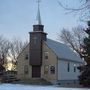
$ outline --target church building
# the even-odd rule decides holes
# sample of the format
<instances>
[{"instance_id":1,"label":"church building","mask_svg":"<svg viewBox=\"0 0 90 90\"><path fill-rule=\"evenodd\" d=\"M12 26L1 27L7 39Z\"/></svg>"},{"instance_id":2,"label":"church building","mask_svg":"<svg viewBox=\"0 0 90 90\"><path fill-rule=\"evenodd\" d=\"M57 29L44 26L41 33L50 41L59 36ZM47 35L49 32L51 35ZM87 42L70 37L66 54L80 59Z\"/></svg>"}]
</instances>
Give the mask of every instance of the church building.
<instances>
[{"instance_id":1,"label":"church building","mask_svg":"<svg viewBox=\"0 0 90 90\"><path fill-rule=\"evenodd\" d=\"M38 21L37 19L37 24L33 25L33 31L29 33L30 35L30 40L29 44L25 47L19 55L17 59L17 78L23 81L26 80L37 79L37 78L46 80L47 81L53 83L60 83L69 82L73 81L78 80L78 75L79 77L80 71L76 67L80 65L84 63L83 62L77 54L66 45L62 43L52 40L47 38L47 33L44 32L44 25L42 25L41 20L39 5L39 2L38 4L38 10L37 15Z\"/></svg>"}]
</instances>

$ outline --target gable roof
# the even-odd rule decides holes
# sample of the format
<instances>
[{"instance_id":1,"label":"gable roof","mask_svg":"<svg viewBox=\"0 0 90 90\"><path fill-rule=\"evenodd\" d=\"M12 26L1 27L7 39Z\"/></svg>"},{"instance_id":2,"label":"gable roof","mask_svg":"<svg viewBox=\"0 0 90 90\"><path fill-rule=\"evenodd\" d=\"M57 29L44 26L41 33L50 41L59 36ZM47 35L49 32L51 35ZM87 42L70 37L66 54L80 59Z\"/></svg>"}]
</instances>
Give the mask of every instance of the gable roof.
<instances>
[{"instance_id":1,"label":"gable roof","mask_svg":"<svg viewBox=\"0 0 90 90\"><path fill-rule=\"evenodd\" d=\"M49 39L48 38L46 42L45 40L45 42L49 48L53 50L59 59L64 60L69 60L74 62L78 62L82 63L84 61L78 56L80 55L78 55L74 52L72 51L74 50L72 50L66 45L62 43Z\"/></svg>"},{"instance_id":2,"label":"gable roof","mask_svg":"<svg viewBox=\"0 0 90 90\"><path fill-rule=\"evenodd\" d=\"M21 54L28 48L29 51L29 49L30 43L28 43L21 51L17 57L17 60Z\"/></svg>"}]
</instances>

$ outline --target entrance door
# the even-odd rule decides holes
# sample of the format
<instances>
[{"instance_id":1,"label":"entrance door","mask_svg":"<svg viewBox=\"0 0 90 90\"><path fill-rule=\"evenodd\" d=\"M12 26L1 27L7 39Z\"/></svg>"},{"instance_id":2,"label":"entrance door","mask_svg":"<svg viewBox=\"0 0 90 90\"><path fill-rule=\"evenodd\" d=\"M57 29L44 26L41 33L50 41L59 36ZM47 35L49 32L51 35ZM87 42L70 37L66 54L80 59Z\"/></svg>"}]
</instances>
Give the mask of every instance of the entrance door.
<instances>
[{"instance_id":1,"label":"entrance door","mask_svg":"<svg viewBox=\"0 0 90 90\"><path fill-rule=\"evenodd\" d=\"M41 76L41 66L32 66L32 78L40 78Z\"/></svg>"}]
</instances>

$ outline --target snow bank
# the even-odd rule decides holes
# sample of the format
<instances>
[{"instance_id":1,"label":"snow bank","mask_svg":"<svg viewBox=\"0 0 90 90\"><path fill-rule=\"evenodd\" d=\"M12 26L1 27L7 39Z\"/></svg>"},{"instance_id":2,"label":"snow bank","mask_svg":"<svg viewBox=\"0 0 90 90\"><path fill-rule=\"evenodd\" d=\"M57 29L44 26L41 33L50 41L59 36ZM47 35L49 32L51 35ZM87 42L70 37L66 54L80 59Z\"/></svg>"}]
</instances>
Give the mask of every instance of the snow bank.
<instances>
[{"instance_id":1,"label":"snow bank","mask_svg":"<svg viewBox=\"0 0 90 90\"><path fill-rule=\"evenodd\" d=\"M77 88L63 88L52 86L40 86L30 85L26 85L12 84L0 84L0 90L90 90L90 89L85 89L79 88L75 89Z\"/></svg>"}]
</instances>

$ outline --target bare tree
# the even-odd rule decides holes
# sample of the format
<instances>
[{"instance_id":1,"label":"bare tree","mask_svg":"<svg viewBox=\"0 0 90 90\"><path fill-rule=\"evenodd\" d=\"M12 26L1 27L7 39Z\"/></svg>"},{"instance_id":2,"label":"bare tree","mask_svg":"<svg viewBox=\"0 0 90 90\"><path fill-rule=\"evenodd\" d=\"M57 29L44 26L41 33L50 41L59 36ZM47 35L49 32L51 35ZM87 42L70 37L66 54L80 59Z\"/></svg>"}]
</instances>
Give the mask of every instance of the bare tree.
<instances>
[{"instance_id":1,"label":"bare tree","mask_svg":"<svg viewBox=\"0 0 90 90\"><path fill-rule=\"evenodd\" d=\"M71 6L71 4L67 4L68 1L71 2L71 0L65 0L63 1L57 0L60 6L66 10L68 12L66 13L71 13L72 12L76 14L77 12L80 16L80 19L83 20L87 19L85 20L90 19L90 0L75 0L76 1L77 1L79 5L75 5L74 0L73 2ZM65 2L66 1L66 3L62 3Z\"/></svg>"},{"instance_id":2,"label":"bare tree","mask_svg":"<svg viewBox=\"0 0 90 90\"><path fill-rule=\"evenodd\" d=\"M17 59L18 55L20 54L23 49L24 48L25 48L28 43L26 40L26 42L22 42L21 40L17 38L13 38L11 42L11 44L8 56L11 58L11 61L13 65L12 68L14 71L16 69Z\"/></svg>"},{"instance_id":3,"label":"bare tree","mask_svg":"<svg viewBox=\"0 0 90 90\"><path fill-rule=\"evenodd\" d=\"M0 54L5 56L5 58L7 54L10 47L10 43L9 40L8 40L1 35L0 38Z\"/></svg>"},{"instance_id":4,"label":"bare tree","mask_svg":"<svg viewBox=\"0 0 90 90\"><path fill-rule=\"evenodd\" d=\"M63 29L58 36L58 40L61 41L67 45L79 54L82 59L82 47L83 39L85 36L85 32L84 32L82 27L80 26L79 26L77 27L72 28L72 30Z\"/></svg>"},{"instance_id":5,"label":"bare tree","mask_svg":"<svg viewBox=\"0 0 90 90\"><path fill-rule=\"evenodd\" d=\"M7 59L6 59L10 48L10 44L9 40L8 40L1 35L0 36L0 57L3 63L2 63L5 67L6 69L7 67Z\"/></svg>"},{"instance_id":6,"label":"bare tree","mask_svg":"<svg viewBox=\"0 0 90 90\"><path fill-rule=\"evenodd\" d=\"M25 48L28 43L26 40L26 42L22 42L21 40L17 38L13 38L11 41L3 37L3 35L0 35L0 62L4 62L3 63L3 64L7 70L9 68L8 65L8 64L12 64L12 68L11 66L12 70L15 70L16 68L17 61L17 57L23 49L24 48ZM2 60L3 61L1 61L1 60Z\"/></svg>"}]
</instances>

